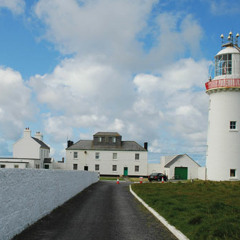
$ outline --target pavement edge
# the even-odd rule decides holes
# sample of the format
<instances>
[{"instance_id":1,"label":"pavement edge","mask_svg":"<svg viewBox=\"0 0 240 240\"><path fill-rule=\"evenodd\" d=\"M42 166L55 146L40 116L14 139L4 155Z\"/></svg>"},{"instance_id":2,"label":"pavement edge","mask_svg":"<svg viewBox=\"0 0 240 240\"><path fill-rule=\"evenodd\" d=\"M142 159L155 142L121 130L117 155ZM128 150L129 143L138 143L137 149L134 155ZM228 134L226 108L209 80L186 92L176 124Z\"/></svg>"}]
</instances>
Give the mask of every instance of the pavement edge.
<instances>
[{"instance_id":1,"label":"pavement edge","mask_svg":"<svg viewBox=\"0 0 240 240\"><path fill-rule=\"evenodd\" d=\"M131 185L129 187L130 191L135 198L146 208L168 229L171 232L180 240L189 240L183 233L178 230L173 226L168 223L167 220L160 215L152 208L147 204L132 190Z\"/></svg>"}]
</instances>

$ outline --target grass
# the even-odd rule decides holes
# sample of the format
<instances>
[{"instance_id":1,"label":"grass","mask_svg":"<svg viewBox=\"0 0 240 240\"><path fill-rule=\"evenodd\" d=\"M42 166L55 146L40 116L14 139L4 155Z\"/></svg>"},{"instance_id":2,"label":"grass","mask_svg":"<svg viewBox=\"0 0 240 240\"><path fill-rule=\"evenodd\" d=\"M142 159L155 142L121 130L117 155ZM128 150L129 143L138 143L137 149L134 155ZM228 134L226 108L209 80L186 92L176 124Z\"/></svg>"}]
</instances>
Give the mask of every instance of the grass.
<instances>
[{"instance_id":1,"label":"grass","mask_svg":"<svg viewBox=\"0 0 240 240\"><path fill-rule=\"evenodd\" d=\"M190 240L231 240L235 240L240 239L240 226L239 222L240 218L240 182L219 182L198 181L191 183L189 182L185 183L145 184L135 184L131 186L134 192L166 219L170 224L174 226L187 236Z\"/></svg>"},{"instance_id":2,"label":"grass","mask_svg":"<svg viewBox=\"0 0 240 240\"><path fill-rule=\"evenodd\" d=\"M117 181L118 178L119 180L120 181L124 181L124 178L122 177L113 177L109 176L105 177L100 176L100 180L104 180L113 181Z\"/></svg>"}]
</instances>

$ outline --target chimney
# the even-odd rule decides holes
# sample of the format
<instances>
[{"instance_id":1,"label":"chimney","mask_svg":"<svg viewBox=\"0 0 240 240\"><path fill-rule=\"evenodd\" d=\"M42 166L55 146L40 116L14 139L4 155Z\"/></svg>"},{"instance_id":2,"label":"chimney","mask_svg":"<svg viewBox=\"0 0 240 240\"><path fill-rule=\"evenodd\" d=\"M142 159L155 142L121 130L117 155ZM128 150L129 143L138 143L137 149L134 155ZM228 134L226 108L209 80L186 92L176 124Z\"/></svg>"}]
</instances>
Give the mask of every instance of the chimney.
<instances>
[{"instance_id":1,"label":"chimney","mask_svg":"<svg viewBox=\"0 0 240 240\"><path fill-rule=\"evenodd\" d=\"M144 142L144 147L147 151L148 149L148 142Z\"/></svg>"},{"instance_id":2,"label":"chimney","mask_svg":"<svg viewBox=\"0 0 240 240\"><path fill-rule=\"evenodd\" d=\"M30 127L26 128L25 127L23 136L24 138L27 137L31 137L31 130L28 128Z\"/></svg>"},{"instance_id":3,"label":"chimney","mask_svg":"<svg viewBox=\"0 0 240 240\"><path fill-rule=\"evenodd\" d=\"M36 138L40 140L41 141L43 141L43 136L40 132L36 132L35 137Z\"/></svg>"},{"instance_id":4,"label":"chimney","mask_svg":"<svg viewBox=\"0 0 240 240\"><path fill-rule=\"evenodd\" d=\"M68 140L67 142L67 146L68 148L72 146L74 144L73 141Z\"/></svg>"}]
</instances>

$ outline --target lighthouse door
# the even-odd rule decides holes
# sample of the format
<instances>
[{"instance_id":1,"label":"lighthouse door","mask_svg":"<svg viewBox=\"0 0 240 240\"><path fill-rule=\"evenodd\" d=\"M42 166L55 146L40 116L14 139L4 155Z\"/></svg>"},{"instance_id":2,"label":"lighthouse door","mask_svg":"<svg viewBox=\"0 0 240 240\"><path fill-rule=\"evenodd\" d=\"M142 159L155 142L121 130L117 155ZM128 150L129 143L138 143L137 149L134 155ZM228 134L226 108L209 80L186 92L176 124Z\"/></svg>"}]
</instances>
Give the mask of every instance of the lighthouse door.
<instances>
[{"instance_id":1,"label":"lighthouse door","mask_svg":"<svg viewBox=\"0 0 240 240\"><path fill-rule=\"evenodd\" d=\"M188 168L186 167L175 167L175 179L187 180L188 172Z\"/></svg>"}]
</instances>

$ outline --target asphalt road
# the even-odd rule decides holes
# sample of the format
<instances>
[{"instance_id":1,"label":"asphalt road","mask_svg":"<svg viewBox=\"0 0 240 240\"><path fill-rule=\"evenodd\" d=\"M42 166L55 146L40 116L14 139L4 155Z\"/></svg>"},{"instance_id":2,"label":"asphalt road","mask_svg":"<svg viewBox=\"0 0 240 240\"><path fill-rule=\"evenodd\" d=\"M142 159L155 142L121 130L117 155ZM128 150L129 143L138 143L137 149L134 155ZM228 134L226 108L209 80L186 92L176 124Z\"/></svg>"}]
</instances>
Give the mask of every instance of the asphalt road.
<instances>
[{"instance_id":1,"label":"asphalt road","mask_svg":"<svg viewBox=\"0 0 240 240\"><path fill-rule=\"evenodd\" d=\"M129 183L121 183L118 185L114 182L101 181L89 187L60 207L55 210L50 214L39 221L14 238L14 240L100 240L145 240L149 239L154 240L171 240L176 239L165 227L142 206L132 195L129 191Z\"/></svg>"}]
</instances>

